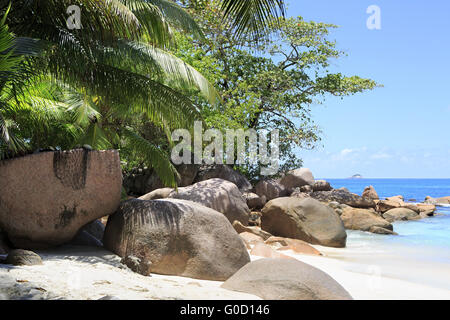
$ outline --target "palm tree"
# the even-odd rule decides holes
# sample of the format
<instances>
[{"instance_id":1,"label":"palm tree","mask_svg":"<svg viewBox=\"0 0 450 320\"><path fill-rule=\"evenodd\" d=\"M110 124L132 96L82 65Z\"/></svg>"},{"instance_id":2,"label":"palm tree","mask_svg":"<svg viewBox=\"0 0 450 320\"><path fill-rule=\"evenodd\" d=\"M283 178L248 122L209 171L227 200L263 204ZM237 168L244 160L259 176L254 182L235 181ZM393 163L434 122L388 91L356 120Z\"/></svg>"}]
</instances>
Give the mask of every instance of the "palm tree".
<instances>
[{"instance_id":1,"label":"palm tree","mask_svg":"<svg viewBox=\"0 0 450 320\"><path fill-rule=\"evenodd\" d=\"M92 111L85 107L89 105L73 99L83 97L82 101L95 100L97 108L110 114L123 116L124 112L145 114L151 122L162 127L167 133L172 128L179 126L189 127L198 114L196 108L188 98L179 92L178 88L195 87L212 102L217 98L215 90L203 76L179 59L160 49L171 45L171 25L182 28L187 32L200 35L198 27L185 11L169 2L161 1L158 6L145 1L104 1L84 0L79 2L83 13L83 28L79 30L68 30L66 24L67 15L66 10L72 2L61 0L49 0L43 1L15 0L8 21L10 27L17 35L37 39L42 50L42 55L33 61L35 67L39 69L43 75L50 73L53 79L63 83L65 89L72 88L83 95L71 95L71 109L90 121L85 128L85 140L100 148L110 145L115 139L105 134L100 116L92 117ZM135 144L155 169L163 182L174 186L176 171L163 151L141 137L131 128L124 128L119 132L115 132L114 138L119 133L130 143ZM87 124L75 122L78 126ZM44 99L43 95L34 98ZM164 17L160 8L164 8ZM81 114L81 109L87 113Z\"/></svg>"},{"instance_id":2,"label":"palm tree","mask_svg":"<svg viewBox=\"0 0 450 320\"><path fill-rule=\"evenodd\" d=\"M51 125L46 127L42 121L28 122L27 127L58 130L57 123L62 110L67 110L76 120L60 130L66 135L75 137L73 142L85 141L98 148L117 146L121 140L135 146L154 168L165 185L175 186L176 171L162 150L142 137L131 127L124 126L128 121L122 121L132 114L144 114L149 120L168 134L174 127L189 127L199 115L195 105L178 89L195 87L212 103L218 100L217 93L204 77L192 68L164 50L173 45L172 29L175 28L202 38L202 33L191 17L175 2L164 0L78 0L81 9L82 29L67 29L67 8L72 4L72 0L14 0L7 24L14 33L41 49L41 56L32 59L32 66L45 77L50 73L61 95L48 95L53 89L38 91L24 99L13 99L18 103L10 103L9 114L35 114L30 119L48 119ZM271 14L277 14L277 7L283 12L282 1L259 0L255 1L223 0L224 18L233 20L238 34L247 29L253 32L261 30ZM38 87L43 83L37 78ZM0 10L7 8L3 3ZM80 137L79 130L85 135ZM44 113L47 117L38 117Z\"/></svg>"},{"instance_id":3,"label":"palm tree","mask_svg":"<svg viewBox=\"0 0 450 320\"><path fill-rule=\"evenodd\" d=\"M21 55L16 53L19 50L23 50L17 38L10 32L8 27L5 23L10 7L7 7L5 12L0 21L0 160L14 154L25 151L26 147L24 141L15 135L14 124L5 116L4 111L11 106L9 103L25 85L27 83L27 79L31 74L30 70Z\"/></svg>"}]
</instances>

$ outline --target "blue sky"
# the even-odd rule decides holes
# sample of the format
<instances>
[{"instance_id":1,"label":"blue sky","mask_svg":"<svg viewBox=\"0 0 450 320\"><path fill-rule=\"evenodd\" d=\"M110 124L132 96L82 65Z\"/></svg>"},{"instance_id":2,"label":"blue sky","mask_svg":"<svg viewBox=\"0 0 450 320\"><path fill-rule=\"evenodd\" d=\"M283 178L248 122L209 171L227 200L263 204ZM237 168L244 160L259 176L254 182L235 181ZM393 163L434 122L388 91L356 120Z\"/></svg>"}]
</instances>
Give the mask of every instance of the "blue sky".
<instances>
[{"instance_id":1,"label":"blue sky","mask_svg":"<svg viewBox=\"0 0 450 320\"><path fill-rule=\"evenodd\" d=\"M347 52L347 56L333 62L333 70L348 75L357 75L373 79L385 86L371 91L342 99L331 97L327 98L324 104L312 107L315 121L323 131L321 146L313 151L299 150L298 154L304 161L304 166L310 168L316 177L331 178L343 178L359 173L368 178L450 178L450 1L398 0L341 0L289 0L288 16L302 15L305 19L336 24L340 27L331 33L331 37L337 40L337 47ZM365 24L370 15L365 12L370 5L378 5L381 10L381 30L369 30Z\"/></svg>"}]
</instances>

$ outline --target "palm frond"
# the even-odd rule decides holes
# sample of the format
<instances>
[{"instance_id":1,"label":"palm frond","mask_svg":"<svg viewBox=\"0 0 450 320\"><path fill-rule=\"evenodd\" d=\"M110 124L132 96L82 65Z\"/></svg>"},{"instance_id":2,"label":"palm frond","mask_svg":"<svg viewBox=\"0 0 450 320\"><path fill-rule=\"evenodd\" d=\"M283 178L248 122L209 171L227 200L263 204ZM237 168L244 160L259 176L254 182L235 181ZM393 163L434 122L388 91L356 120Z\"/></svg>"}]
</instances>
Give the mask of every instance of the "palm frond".
<instances>
[{"instance_id":1,"label":"palm frond","mask_svg":"<svg viewBox=\"0 0 450 320\"><path fill-rule=\"evenodd\" d=\"M156 75L158 79L165 82L170 86L183 89L190 88L197 88L204 97L212 104L217 103L220 99L219 94L211 83L199 72L191 66L172 54L163 50L145 43L129 41L119 40L116 46L110 50L105 50L103 54L107 57L108 64L110 64L124 68L132 68L132 71L146 75Z\"/></svg>"},{"instance_id":2,"label":"palm frond","mask_svg":"<svg viewBox=\"0 0 450 320\"><path fill-rule=\"evenodd\" d=\"M181 7L173 1L163 0L146 0L159 8L162 12L164 16L169 22L169 23L177 28L198 38L204 38L203 31L202 33L201 29L192 17Z\"/></svg>"},{"instance_id":3,"label":"palm frond","mask_svg":"<svg viewBox=\"0 0 450 320\"><path fill-rule=\"evenodd\" d=\"M271 21L281 16L284 17L286 10L284 0L222 0L222 9L224 12L224 19L231 21L232 27L235 28L237 37L246 32L253 34L258 37L261 37L269 25Z\"/></svg>"},{"instance_id":4,"label":"palm frond","mask_svg":"<svg viewBox=\"0 0 450 320\"><path fill-rule=\"evenodd\" d=\"M164 185L171 187L176 187L177 183L177 179L179 179L179 175L166 154L166 153L136 133L130 128L125 128L122 132L128 143L132 147L135 152L145 159L148 165L153 168Z\"/></svg>"},{"instance_id":5,"label":"palm frond","mask_svg":"<svg viewBox=\"0 0 450 320\"><path fill-rule=\"evenodd\" d=\"M91 146L93 148L98 150L102 150L111 148L111 143L110 143L106 133L103 130L97 123L91 123L88 127L84 134L80 137L79 144L87 144Z\"/></svg>"}]
</instances>

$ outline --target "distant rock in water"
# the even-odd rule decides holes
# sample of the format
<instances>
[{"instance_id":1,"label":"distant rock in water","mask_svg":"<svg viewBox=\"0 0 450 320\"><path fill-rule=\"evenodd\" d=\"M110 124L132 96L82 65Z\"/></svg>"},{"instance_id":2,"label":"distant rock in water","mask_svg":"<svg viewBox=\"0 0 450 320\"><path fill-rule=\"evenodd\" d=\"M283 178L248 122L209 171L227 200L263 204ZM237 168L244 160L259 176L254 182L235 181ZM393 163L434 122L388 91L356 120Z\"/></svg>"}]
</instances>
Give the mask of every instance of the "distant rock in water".
<instances>
[{"instance_id":1,"label":"distant rock in water","mask_svg":"<svg viewBox=\"0 0 450 320\"><path fill-rule=\"evenodd\" d=\"M438 198L433 198L429 196L428 195L425 199L424 203L426 204L441 205L446 205L450 204L450 196Z\"/></svg>"},{"instance_id":2,"label":"distant rock in water","mask_svg":"<svg viewBox=\"0 0 450 320\"><path fill-rule=\"evenodd\" d=\"M360 174L356 174L352 176L348 179L361 179L364 177Z\"/></svg>"}]
</instances>

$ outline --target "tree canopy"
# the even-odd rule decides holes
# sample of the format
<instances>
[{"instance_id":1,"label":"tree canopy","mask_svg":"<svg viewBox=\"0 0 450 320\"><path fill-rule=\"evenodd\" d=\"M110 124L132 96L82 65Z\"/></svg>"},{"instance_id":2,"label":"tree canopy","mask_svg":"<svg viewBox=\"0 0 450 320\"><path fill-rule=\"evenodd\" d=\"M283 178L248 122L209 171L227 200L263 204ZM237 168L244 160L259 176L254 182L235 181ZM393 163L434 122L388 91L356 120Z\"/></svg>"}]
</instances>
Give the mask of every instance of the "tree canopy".
<instances>
[{"instance_id":1,"label":"tree canopy","mask_svg":"<svg viewBox=\"0 0 450 320\"><path fill-rule=\"evenodd\" d=\"M193 66L208 78L220 92L223 103L218 105L208 104L204 99L198 98L202 116L208 126L219 129L234 128L269 130L276 128L280 130L280 150L284 169L300 167L301 161L294 152L295 148L313 148L320 137L320 131L311 117L311 108L316 104L323 102L327 95L343 97L375 88L377 85L375 81L357 76L347 76L329 71L332 60L342 57L345 53L337 48L336 42L330 39L330 32L338 26L330 24L304 21L302 17L273 19L268 27L264 38L257 38L251 33L236 38L231 24L223 23L220 18L220 2L209 2L201 7L192 7L189 11L201 28L205 35L205 39L198 39L178 33L176 55ZM257 177L258 167L244 166L240 168L253 177Z\"/></svg>"}]
</instances>

